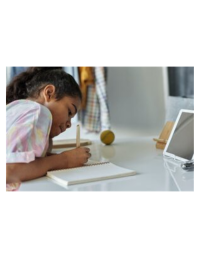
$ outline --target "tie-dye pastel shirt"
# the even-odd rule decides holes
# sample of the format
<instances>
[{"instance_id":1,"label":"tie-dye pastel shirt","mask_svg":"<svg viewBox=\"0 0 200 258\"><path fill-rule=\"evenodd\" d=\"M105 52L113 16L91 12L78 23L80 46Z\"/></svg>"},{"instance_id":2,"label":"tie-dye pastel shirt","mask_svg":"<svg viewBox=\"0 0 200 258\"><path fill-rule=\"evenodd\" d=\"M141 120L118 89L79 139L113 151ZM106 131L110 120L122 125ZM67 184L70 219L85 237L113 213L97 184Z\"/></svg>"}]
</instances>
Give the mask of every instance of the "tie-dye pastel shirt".
<instances>
[{"instance_id":1,"label":"tie-dye pastel shirt","mask_svg":"<svg viewBox=\"0 0 200 258\"><path fill-rule=\"evenodd\" d=\"M45 106L41 105L36 102L28 100L18 100L12 102L6 106L6 134L7 138L6 161L8 163L28 163L35 160L36 157L45 157L49 144L49 136L51 128L52 122L52 116L49 110Z\"/></svg>"}]
</instances>

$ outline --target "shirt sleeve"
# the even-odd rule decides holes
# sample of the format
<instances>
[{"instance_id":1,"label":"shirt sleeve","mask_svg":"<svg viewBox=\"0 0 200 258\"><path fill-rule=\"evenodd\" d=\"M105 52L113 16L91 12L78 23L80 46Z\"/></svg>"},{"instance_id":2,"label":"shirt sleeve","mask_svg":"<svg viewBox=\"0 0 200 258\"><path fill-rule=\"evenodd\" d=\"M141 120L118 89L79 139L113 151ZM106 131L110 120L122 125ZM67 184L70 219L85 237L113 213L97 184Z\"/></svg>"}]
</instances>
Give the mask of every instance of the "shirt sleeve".
<instances>
[{"instance_id":1,"label":"shirt sleeve","mask_svg":"<svg viewBox=\"0 0 200 258\"><path fill-rule=\"evenodd\" d=\"M28 163L32 161L37 157L41 157L45 156L48 147L49 137L52 121L52 117L50 112L47 108L42 106L43 105L38 105L38 106L23 112L23 114L18 116L7 131L7 148L6 163Z\"/></svg>"}]
</instances>

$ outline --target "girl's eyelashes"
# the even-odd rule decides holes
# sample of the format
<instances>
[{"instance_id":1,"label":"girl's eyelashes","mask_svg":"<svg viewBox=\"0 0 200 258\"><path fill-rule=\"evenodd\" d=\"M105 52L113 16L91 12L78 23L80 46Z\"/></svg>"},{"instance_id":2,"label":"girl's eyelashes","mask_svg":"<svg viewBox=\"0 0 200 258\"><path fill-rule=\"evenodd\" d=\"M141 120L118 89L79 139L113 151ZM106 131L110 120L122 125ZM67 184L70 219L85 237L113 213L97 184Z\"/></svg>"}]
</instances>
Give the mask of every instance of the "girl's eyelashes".
<instances>
[{"instance_id":1,"label":"girl's eyelashes","mask_svg":"<svg viewBox=\"0 0 200 258\"><path fill-rule=\"evenodd\" d=\"M68 109L68 112L69 116L72 116L72 113L70 109Z\"/></svg>"}]
</instances>

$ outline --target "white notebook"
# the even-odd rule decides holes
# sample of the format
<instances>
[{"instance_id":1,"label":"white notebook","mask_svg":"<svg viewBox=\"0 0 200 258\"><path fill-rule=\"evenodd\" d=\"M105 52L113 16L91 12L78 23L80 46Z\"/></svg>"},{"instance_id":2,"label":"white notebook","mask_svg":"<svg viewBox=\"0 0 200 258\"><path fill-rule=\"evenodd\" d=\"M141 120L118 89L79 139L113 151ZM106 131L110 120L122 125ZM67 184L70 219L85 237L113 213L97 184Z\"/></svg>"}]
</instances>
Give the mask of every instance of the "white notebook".
<instances>
[{"instance_id":1,"label":"white notebook","mask_svg":"<svg viewBox=\"0 0 200 258\"><path fill-rule=\"evenodd\" d=\"M57 182L58 183L64 186L68 186L78 184L88 183L91 182L124 177L132 176L136 174L136 172L113 164L114 163L107 162L103 162L101 163L97 163L87 164L81 167L74 168L68 169L56 170L47 172L47 177L51 178Z\"/></svg>"}]
</instances>

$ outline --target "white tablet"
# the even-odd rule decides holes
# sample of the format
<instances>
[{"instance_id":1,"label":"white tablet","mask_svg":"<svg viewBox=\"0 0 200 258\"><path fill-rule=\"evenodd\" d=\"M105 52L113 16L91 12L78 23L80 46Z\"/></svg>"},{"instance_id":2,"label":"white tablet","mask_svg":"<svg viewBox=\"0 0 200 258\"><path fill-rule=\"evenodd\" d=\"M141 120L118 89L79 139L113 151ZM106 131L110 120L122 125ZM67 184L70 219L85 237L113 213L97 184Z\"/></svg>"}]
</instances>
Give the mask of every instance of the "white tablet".
<instances>
[{"instance_id":1,"label":"white tablet","mask_svg":"<svg viewBox=\"0 0 200 258\"><path fill-rule=\"evenodd\" d=\"M180 161L185 161L192 160L194 156L194 111L192 110L187 110L181 109L176 120L173 128L170 135L164 150L163 153L164 156L167 156Z\"/></svg>"}]
</instances>

